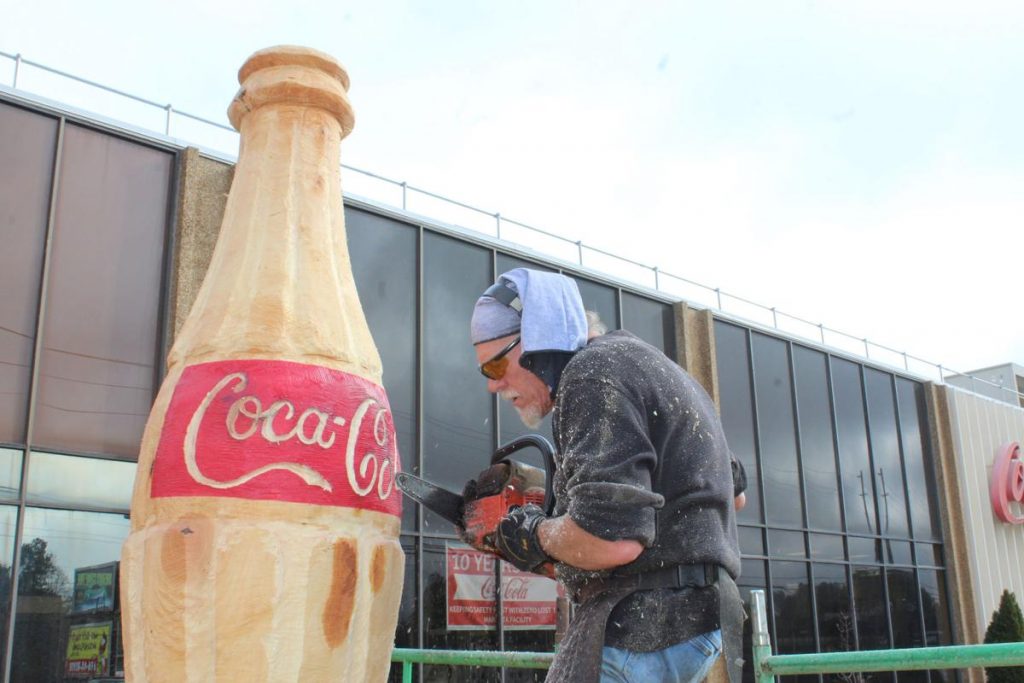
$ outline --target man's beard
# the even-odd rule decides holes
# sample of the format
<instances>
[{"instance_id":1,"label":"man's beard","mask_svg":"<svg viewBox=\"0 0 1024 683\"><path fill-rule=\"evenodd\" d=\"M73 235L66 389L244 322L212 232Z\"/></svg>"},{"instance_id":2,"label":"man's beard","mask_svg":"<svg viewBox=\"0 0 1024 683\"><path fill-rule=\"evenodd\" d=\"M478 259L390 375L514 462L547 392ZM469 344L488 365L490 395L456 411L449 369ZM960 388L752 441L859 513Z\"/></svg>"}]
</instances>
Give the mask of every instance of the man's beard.
<instances>
[{"instance_id":1,"label":"man's beard","mask_svg":"<svg viewBox=\"0 0 1024 683\"><path fill-rule=\"evenodd\" d=\"M521 408L512 402L512 398L516 396L513 392L505 391L500 393L501 398L511 403L515 409L524 425L530 429L536 429L541 425L544 415L537 406L531 405Z\"/></svg>"}]
</instances>

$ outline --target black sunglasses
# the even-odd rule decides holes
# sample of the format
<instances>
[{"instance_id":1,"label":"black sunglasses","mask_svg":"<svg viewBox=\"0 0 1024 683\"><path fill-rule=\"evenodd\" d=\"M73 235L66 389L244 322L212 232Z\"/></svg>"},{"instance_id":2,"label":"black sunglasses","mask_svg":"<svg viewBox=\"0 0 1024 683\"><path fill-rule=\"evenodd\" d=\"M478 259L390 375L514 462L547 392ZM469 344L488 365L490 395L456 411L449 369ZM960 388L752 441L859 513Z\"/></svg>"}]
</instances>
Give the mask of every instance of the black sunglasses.
<instances>
[{"instance_id":1,"label":"black sunglasses","mask_svg":"<svg viewBox=\"0 0 1024 683\"><path fill-rule=\"evenodd\" d=\"M479 370L483 376L488 379L497 381L503 378L507 371L510 360L506 357L508 353L520 343L521 337L518 337L510 343L490 359L479 365Z\"/></svg>"}]
</instances>

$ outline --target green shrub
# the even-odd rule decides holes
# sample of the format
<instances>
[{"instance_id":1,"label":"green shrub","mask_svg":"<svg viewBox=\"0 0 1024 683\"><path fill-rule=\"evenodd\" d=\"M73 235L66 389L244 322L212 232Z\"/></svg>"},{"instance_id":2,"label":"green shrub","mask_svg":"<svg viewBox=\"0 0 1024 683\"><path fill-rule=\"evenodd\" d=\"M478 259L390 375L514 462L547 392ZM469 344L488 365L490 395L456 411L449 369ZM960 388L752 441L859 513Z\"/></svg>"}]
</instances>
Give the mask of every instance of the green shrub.
<instances>
[{"instance_id":1,"label":"green shrub","mask_svg":"<svg viewBox=\"0 0 1024 683\"><path fill-rule=\"evenodd\" d=\"M1024 617L1013 593L1005 589L1000 600L999 608L994 612L984 638L984 643L1024 642ZM1024 683L1024 666L1017 667L992 667L986 669L988 683Z\"/></svg>"}]
</instances>

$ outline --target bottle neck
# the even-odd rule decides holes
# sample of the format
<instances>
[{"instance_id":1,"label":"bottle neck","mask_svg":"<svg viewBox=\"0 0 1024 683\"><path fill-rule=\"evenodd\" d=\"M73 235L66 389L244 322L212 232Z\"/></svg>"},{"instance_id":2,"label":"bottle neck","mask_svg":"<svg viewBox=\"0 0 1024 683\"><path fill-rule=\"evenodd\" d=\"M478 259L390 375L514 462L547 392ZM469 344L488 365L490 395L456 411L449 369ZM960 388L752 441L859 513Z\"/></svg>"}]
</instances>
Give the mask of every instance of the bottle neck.
<instances>
[{"instance_id":1,"label":"bottle neck","mask_svg":"<svg viewBox=\"0 0 1024 683\"><path fill-rule=\"evenodd\" d=\"M318 364L334 367L380 383L380 362L355 291L346 240L340 178L340 124L335 116L317 107L273 103L247 113L241 123L240 153L220 232L209 270L188 318L176 340L168 360L169 366L235 357L288 359L299 361L313 357Z\"/></svg>"}]
</instances>

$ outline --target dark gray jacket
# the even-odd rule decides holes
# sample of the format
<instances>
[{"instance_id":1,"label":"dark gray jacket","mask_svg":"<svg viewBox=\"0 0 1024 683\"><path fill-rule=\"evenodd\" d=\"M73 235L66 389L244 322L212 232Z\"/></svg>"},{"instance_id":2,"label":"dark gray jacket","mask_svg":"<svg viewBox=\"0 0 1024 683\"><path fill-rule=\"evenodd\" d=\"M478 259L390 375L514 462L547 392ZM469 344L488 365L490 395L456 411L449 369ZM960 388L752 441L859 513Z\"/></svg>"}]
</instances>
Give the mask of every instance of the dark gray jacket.
<instances>
[{"instance_id":1,"label":"dark gray jacket","mask_svg":"<svg viewBox=\"0 0 1024 683\"><path fill-rule=\"evenodd\" d=\"M613 571L616 575L640 573L674 564L716 563L737 578L740 565L735 523L730 452L714 405L700 384L657 349L624 330L597 337L575 355L563 371L557 392L552 424L558 453L554 486L557 516L566 514L584 530L606 540L635 539L646 547L636 561ZM718 603L714 588L702 589L664 589L637 592L623 599L611 612L605 641L608 645L636 651L655 651L718 627ZM612 572L588 572L561 563L557 568L559 578L572 594L593 579L607 577Z\"/></svg>"}]
</instances>

